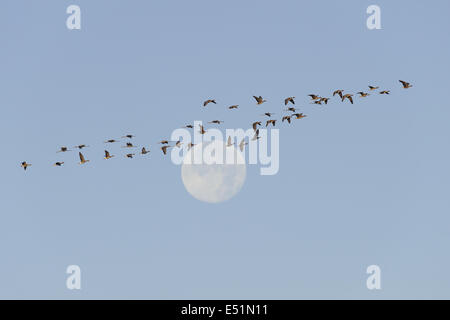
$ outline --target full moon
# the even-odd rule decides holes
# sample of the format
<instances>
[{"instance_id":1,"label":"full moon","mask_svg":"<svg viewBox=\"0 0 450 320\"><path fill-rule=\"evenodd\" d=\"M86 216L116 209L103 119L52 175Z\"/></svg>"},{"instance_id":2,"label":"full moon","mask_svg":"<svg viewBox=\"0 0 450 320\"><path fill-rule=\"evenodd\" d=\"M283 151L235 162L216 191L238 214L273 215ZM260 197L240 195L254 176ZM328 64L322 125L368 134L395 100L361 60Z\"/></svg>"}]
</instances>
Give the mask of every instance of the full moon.
<instances>
[{"instance_id":1,"label":"full moon","mask_svg":"<svg viewBox=\"0 0 450 320\"><path fill-rule=\"evenodd\" d=\"M188 152L184 158L181 170L182 181L187 191L195 198L201 201L211 203L218 203L226 201L232 198L241 190L246 178L246 167L244 158L238 150L233 146L227 147L222 140L221 141L199 144L194 147ZM231 163L225 160L221 163L211 163L203 160L200 164L191 160L199 154L204 154L209 146L215 143L218 148L223 148L223 159L227 155L232 154L233 161ZM203 155L200 159L205 158Z\"/></svg>"}]
</instances>

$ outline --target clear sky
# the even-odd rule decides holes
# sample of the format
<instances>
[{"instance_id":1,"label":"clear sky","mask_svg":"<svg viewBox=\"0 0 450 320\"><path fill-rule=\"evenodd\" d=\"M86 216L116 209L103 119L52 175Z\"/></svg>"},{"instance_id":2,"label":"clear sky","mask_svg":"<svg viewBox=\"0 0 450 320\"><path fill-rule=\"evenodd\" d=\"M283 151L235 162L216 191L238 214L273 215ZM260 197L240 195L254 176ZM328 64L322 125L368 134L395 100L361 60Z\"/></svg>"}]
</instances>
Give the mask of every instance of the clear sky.
<instances>
[{"instance_id":1,"label":"clear sky","mask_svg":"<svg viewBox=\"0 0 450 320\"><path fill-rule=\"evenodd\" d=\"M43 1L4 0L0 2L0 93L2 150L0 160L0 298L118 298L179 299L252 298L256 299L347 298L450 298L450 231L449 165L450 109L448 105L450 1L266 1L194 1L137 1L99 0ZM283 98L296 95L297 103L308 118L280 128L280 171L274 176L260 176L258 166L247 166L247 177L241 192L229 201L218 204L203 203L190 196L182 184L180 168L162 156L155 143L170 136L173 129L196 120L224 119L228 127L245 128L265 110L281 114ZM103 160L103 141L129 133L137 135L135 143L151 147L149 158ZM309 103L308 93L329 95L337 88L352 92L366 90L369 83L391 90L391 96L373 95L365 99L355 98L355 105L334 100L322 108ZM75 263L82 269L82 290L66 289L66 267ZM381 267L381 291L371 291L366 288L366 268L373 263ZM92 146L84 152L91 161L87 166L79 166L76 152L57 154L59 146L72 146L83 143ZM73 3L81 7L81 30L66 29L66 8ZM380 5L382 30L368 30L366 8L372 4ZM258 110L251 95L261 95L269 101ZM200 104L212 96L219 103L205 110ZM405 91L397 80L408 80L415 86ZM25 159L34 165L25 172L19 166ZM58 160L67 162L65 167L55 168L51 164ZM230 104L240 104L239 110L226 110ZM114 145L111 149L119 155L124 151Z\"/></svg>"}]
</instances>

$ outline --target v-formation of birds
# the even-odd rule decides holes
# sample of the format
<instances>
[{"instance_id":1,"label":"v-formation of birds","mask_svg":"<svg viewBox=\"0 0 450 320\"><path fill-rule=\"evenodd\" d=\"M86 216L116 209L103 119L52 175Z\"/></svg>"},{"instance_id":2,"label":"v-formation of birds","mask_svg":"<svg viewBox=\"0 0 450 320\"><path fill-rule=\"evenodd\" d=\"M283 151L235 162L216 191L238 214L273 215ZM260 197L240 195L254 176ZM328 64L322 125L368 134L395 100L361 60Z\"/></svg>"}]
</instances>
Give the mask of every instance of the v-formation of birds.
<instances>
[{"instance_id":1,"label":"v-formation of birds","mask_svg":"<svg viewBox=\"0 0 450 320\"><path fill-rule=\"evenodd\" d=\"M305 114L297 112L297 108L295 108L295 97L288 97L284 99L284 106L292 105L282 111L292 113L283 115L281 119L282 122L286 121L290 124L292 118L297 119L301 119L307 117ZM345 93L344 90L338 89L331 94L334 97L338 96L343 103L347 99L352 105L354 102L353 98L354 94ZM160 149L165 156L167 153L167 149L173 147L181 147L182 141L176 141L174 145L170 145L170 141L166 140L162 140L158 143L162 145ZM316 94L309 94L312 104L321 105L323 104L327 105L330 98L320 96ZM83 144L72 147L79 150L79 164L83 165L91 161L86 159L81 150L90 146ZM258 126L262 126L262 121L256 121L252 123L252 127L255 133L252 140L260 139ZM275 113L267 112L261 115L269 118L266 122L266 128L270 125L275 126L277 119L271 119ZM379 90L379 86L372 86L368 86L370 92L377 92L383 95L389 95L391 90ZM267 101L261 96L253 96L258 106ZM111 154L108 150L104 150L104 160L112 159L115 155ZM138 148L131 142L127 142L121 147L129 149ZM203 107L207 107L210 103L217 104L216 99L209 99L203 102ZM405 90L412 87L408 81L399 80ZM361 98L365 98L372 93L360 91L356 93ZM140 154L143 155L150 153L150 150L145 147L140 147ZM23 161L20 166L25 170L33 164ZM248 143L243 139L238 145L241 151ZM66 147L61 147L57 153L73 151ZM219 125L225 121L217 120L213 120L207 123ZM111 144L119 142L119 140L111 139L103 142L106 144ZM207 132L203 125L199 125L199 133L204 134ZM64 165L64 161L59 161L52 164L58 168ZM230 147L235 144L229 136L226 146ZM129 134L122 137L122 138L131 140L136 136ZM134 153L126 153L125 157L132 159L136 154ZM240 105L231 105L228 108L229 110L238 109ZM195 129L193 125L187 124L185 128ZM189 143L187 147L190 149L195 144Z\"/></svg>"}]
</instances>

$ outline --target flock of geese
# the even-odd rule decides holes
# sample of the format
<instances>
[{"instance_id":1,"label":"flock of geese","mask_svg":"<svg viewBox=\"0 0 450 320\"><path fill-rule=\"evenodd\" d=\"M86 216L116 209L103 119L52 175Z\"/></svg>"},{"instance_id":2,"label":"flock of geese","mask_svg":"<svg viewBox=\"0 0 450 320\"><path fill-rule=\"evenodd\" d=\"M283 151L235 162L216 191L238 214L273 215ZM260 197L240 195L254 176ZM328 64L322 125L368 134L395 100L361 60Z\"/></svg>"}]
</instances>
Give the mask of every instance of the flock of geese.
<instances>
[{"instance_id":1,"label":"flock of geese","mask_svg":"<svg viewBox=\"0 0 450 320\"><path fill-rule=\"evenodd\" d=\"M290 124L292 119L301 119L308 116L303 113L297 112L298 109L295 106L295 97L288 97L284 99L284 104L287 108L282 111L291 112L282 116L281 121L286 121ZM333 97L338 96L343 103L346 99L352 104L354 103L353 94L348 93L344 93L344 90L339 89L332 92ZM170 145L170 141L166 140L162 140L157 144L161 144L160 148L163 154L167 155L167 148L176 147L180 148L183 143L182 141L176 141L174 145ZM323 104L327 105L330 98L320 96L316 94L308 94L311 99L311 104L321 105ZM83 165L91 161L86 159L81 150L90 146L83 144L72 147L79 150L79 164ZM129 140L121 148L131 149L137 148L131 141L135 136L131 134L127 134L121 138ZM265 123L266 127L276 125L277 119L271 118L275 113L267 112L261 115L269 118ZM260 139L258 126L262 126L263 121L256 121L252 123L252 127L255 133L252 140ZM253 96L257 105L261 105L267 101L261 96ZM210 104L218 104L214 99L209 99L203 102L203 107L207 107ZM408 81L399 80L405 90L412 87ZM104 150L104 159L108 160L114 157L108 150ZM361 98L365 98L372 93L360 91L356 93ZM243 139L238 145L241 152L248 143ZM64 146L59 149L56 153L64 153L72 150ZM140 154L143 155L150 153L149 148L141 147ZM33 164L23 161L20 166L25 170ZM106 144L112 144L120 142L119 140L111 139L103 142ZM379 86L368 86L370 92L377 92ZM207 132L203 125L199 125L199 133L204 134ZM59 161L52 164L58 168L64 165L64 161ZM381 90L377 93L384 95L389 95L391 90ZM213 120L207 123L220 125L224 121L218 120ZM230 136L228 138L226 146L230 147L234 145ZM136 154L134 153L126 153L124 157L132 159ZM231 105L227 109L238 109L240 105ZM184 128L194 129L193 125L187 124ZM190 142L187 146L188 150L195 145Z\"/></svg>"}]
</instances>

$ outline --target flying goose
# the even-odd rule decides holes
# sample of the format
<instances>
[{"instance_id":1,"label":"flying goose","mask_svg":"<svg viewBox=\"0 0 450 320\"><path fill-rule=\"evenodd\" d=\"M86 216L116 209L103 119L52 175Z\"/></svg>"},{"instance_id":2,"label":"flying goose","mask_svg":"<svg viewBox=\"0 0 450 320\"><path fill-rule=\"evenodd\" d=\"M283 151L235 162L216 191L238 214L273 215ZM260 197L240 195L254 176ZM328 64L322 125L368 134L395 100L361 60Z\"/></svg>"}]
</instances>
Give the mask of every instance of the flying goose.
<instances>
[{"instance_id":1,"label":"flying goose","mask_svg":"<svg viewBox=\"0 0 450 320\"><path fill-rule=\"evenodd\" d=\"M360 97L366 97L371 94L367 93L366 93L362 91L356 93L360 95Z\"/></svg>"},{"instance_id":2,"label":"flying goose","mask_svg":"<svg viewBox=\"0 0 450 320\"><path fill-rule=\"evenodd\" d=\"M236 143L234 142L232 143L231 135L230 137L229 135L226 146L229 147L234 145Z\"/></svg>"},{"instance_id":3,"label":"flying goose","mask_svg":"<svg viewBox=\"0 0 450 320\"><path fill-rule=\"evenodd\" d=\"M81 145L75 146L73 147L79 149L80 149L80 150L84 148L89 147L88 145L82 144Z\"/></svg>"},{"instance_id":4,"label":"flying goose","mask_svg":"<svg viewBox=\"0 0 450 320\"><path fill-rule=\"evenodd\" d=\"M269 124L272 124L274 127L277 120L273 119L270 120L267 120L266 124L266 128Z\"/></svg>"},{"instance_id":5,"label":"flying goose","mask_svg":"<svg viewBox=\"0 0 450 320\"><path fill-rule=\"evenodd\" d=\"M342 101L343 103L346 97L351 103L352 104L353 104L353 100L352 96L354 95L351 94L345 94L344 96L343 94Z\"/></svg>"},{"instance_id":6,"label":"flying goose","mask_svg":"<svg viewBox=\"0 0 450 320\"><path fill-rule=\"evenodd\" d=\"M252 137L252 141L253 141L257 140L261 138L259 135L259 130L258 128L255 132L255 134L253 138Z\"/></svg>"},{"instance_id":7,"label":"flying goose","mask_svg":"<svg viewBox=\"0 0 450 320\"><path fill-rule=\"evenodd\" d=\"M192 129L193 127L193 125L187 125L185 126L184 127L184 128L188 128Z\"/></svg>"},{"instance_id":8,"label":"flying goose","mask_svg":"<svg viewBox=\"0 0 450 320\"><path fill-rule=\"evenodd\" d=\"M65 163L63 162L55 162L53 166L57 166L60 167Z\"/></svg>"},{"instance_id":9,"label":"flying goose","mask_svg":"<svg viewBox=\"0 0 450 320\"><path fill-rule=\"evenodd\" d=\"M330 98L322 97L321 96L320 101L325 103L326 104L327 104Z\"/></svg>"},{"instance_id":10,"label":"flying goose","mask_svg":"<svg viewBox=\"0 0 450 320\"><path fill-rule=\"evenodd\" d=\"M270 117L276 113L265 112L267 113L262 114L262 116L266 116Z\"/></svg>"},{"instance_id":11,"label":"flying goose","mask_svg":"<svg viewBox=\"0 0 450 320\"><path fill-rule=\"evenodd\" d=\"M286 119L287 121L290 125L291 121L291 116L283 116L282 121L283 123Z\"/></svg>"},{"instance_id":12,"label":"flying goose","mask_svg":"<svg viewBox=\"0 0 450 320\"><path fill-rule=\"evenodd\" d=\"M147 151L145 147L143 147L141 151L141 154L144 155L150 152L148 149Z\"/></svg>"},{"instance_id":13,"label":"flying goose","mask_svg":"<svg viewBox=\"0 0 450 320\"><path fill-rule=\"evenodd\" d=\"M120 141L113 139L111 139L104 142L105 143L115 143Z\"/></svg>"},{"instance_id":14,"label":"flying goose","mask_svg":"<svg viewBox=\"0 0 450 320\"><path fill-rule=\"evenodd\" d=\"M188 151L193 147L196 145L192 143L190 143L186 146L188 147Z\"/></svg>"},{"instance_id":15,"label":"flying goose","mask_svg":"<svg viewBox=\"0 0 450 320\"><path fill-rule=\"evenodd\" d=\"M180 148L182 144L183 143L179 140L175 143L175 147L176 147Z\"/></svg>"},{"instance_id":16,"label":"flying goose","mask_svg":"<svg viewBox=\"0 0 450 320\"><path fill-rule=\"evenodd\" d=\"M305 117L307 117L307 115L305 115L302 113L295 113L290 116L293 116L297 118L295 119L301 119Z\"/></svg>"},{"instance_id":17,"label":"flying goose","mask_svg":"<svg viewBox=\"0 0 450 320\"><path fill-rule=\"evenodd\" d=\"M206 129L205 131L203 125L199 125L200 127L200 131L198 132L202 134L202 135L206 133Z\"/></svg>"},{"instance_id":18,"label":"flying goose","mask_svg":"<svg viewBox=\"0 0 450 320\"><path fill-rule=\"evenodd\" d=\"M231 105L233 106L229 106L228 109L237 109L239 105Z\"/></svg>"},{"instance_id":19,"label":"flying goose","mask_svg":"<svg viewBox=\"0 0 450 320\"><path fill-rule=\"evenodd\" d=\"M248 142L245 142L245 141L243 138L239 145L239 148L242 153L244 149L244 146L248 144Z\"/></svg>"},{"instance_id":20,"label":"flying goose","mask_svg":"<svg viewBox=\"0 0 450 320\"><path fill-rule=\"evenodd\" d=\"M205 101L204 100L203 106L206 107L209 103L213 103L216 104L216 101L213 99L209 99Z\"/></svg>"},{"instance_id":21,"label":"flying goose","mask_svg":"<svg viewBox=\"0 0 450 320\"><path fill-rule=\"evenodd\" d=\"M311 98L311 100L315 100L320 99L320 97L314 94L309 94L308 96L312 97Z\"/></svg>"},{"instance_id":22,"label":"flying goose","mask_svg":"<svg viewBox=\"0 0 450 320\"><path fill-rule=\"evenodd\" d=\"M105 154L104 159L108 160L109 159L113 158L114 156L115 155L110 155L110 153L106 150L105 149Z\"/></svg>"},{"instance_id":23,"label":"flying goose","mask_svg":"<svg viewBox=\"0 0 450 320\"><path fill-rule=\"evenodd\" d=\"M161 149L163 152L165 156L167 152L167 148L168 148L172 147L168 145L164 145L166 146L162 146Z\"/></svg>"},{"instance_id":24,"label":"flying goose","mask_svg":"<svg viewBox=\"0 0 450 320\"><path fill-rule=\"evenodd\" d=\"M79 152L79 156L80 160L79 164L84 164L90 161L91 160L86 160L81 152Z\"/></svg>"},{"instance_id":25,"label":"flying goose","mask_svg":"<svg viewBox=\"0 0 450 320\"><path fill-rule=\"evenodd\" d=\"M125 146L122 146L122 148L134 148L135 147L132 143L128 142L127 142Z\"/></svg>"},{"instance_id":26,"label":"flying goose","mask_svg":"<svg viewBox=\"0 0 450 320\"><path fill-rule=\"evenodd\" d=\"M127 135L121 137L123 138L127 138L131 139L135 137L135 136L131 134L127 134Z\"/></svg>"},{"instance_id":27,"label":"flying goose","mask_svg":"<svg viewBox=\"0 0 450 320\"><path fill-rule=\"evenodd\" d=\"M220 124L224 122L225 121L218 120L214 120L207 123L209 123Z\"/></svg>"},{"instance_id":28,"label":"flying goose","mask_svg":"<svg viewBox=\"0 0 450 320\"><path fill-rule=\"evenodd\" d=\"M163 140L158 143L160 144L167 144L170 142L166 140Z\"/></svg>"},{"instance_id":29,"label":"flying goose","mask_svg":"<svg viewBox=\"0 0 450 320\"><path fill-rule=\"evenodd\" d=\"M287 111L296 112L297 109L293 107L290 107L286 109L283 111Z\"/></svg>"},{"instance_id":30,"label":"flying goose","mask_svg":"<svg viewBox=\"0 0 450 320\"><path fill-rule=\"evenodd\" d=\"M295 105L295 100L294 102L295 97L289 97L284 100L284 103L286 106L289 102Z\"/></svg>"},{"instance_id":31,"label":"flying goose","mask_svg":"<svg viewBox=\"0 0 450 320\"><path fill-rule=\"evenodd\" d=\"M337 94L339 95L342 100L343 95L343 91L345 90L337 89L339 90L335 90L333 93L333 97L334 96Z\"/></svg>"},{"instance_id":32,"label":"flying goose","mask_svg":"<svg viewBox=\"0 0 450 320\"><path fill-rule=\"evenodd\" d=\"M372 86L370 85L368 86L371 91L375 90L379 88L379 86Z\"/></svg>"},{"instance_id":33,"label":"flying goose","mask_svg":"<svg viewBox=\"0 0 450 320\"><path fill-rule=\"evenodd\" d=\"M399 81L403 86L403 88L408 89L406 88L411 88L412 86L411 84L405 81L399 80Z\"/></svg>"},{"instance_id":34,"label":"flying goose","mask_svg":"<svg viewBox=\"0 0 450 320\"><path fill-rule=\"evenodd\" d=\"M252 126L253 130L256 131L257 129L258 124L260 127L261 125L261 121L257 121L253 123Z\"/></svg>"},{"instance_id":35,"label":"flying goose","mask_svg":"<svg viewBox=\"0 0 450 320\"><path fill-rule=\"evenodd\" d=\"M257 105L261 105L263 103L267 101L263 99L262 96L254 96L252 97L256 100L257 104Z\"/></svg>"},{"instance_id":36,"label":"flying goose","mask_svg":"<svg viewBox=\"0 0 450 320\"><path fill-rule=\"evenodd\" d=\"M126 154L125 157L130 158L130 159L134 157L132 156L136 155L133 153L129 153L131 154Z\"/></svg>"},{"instance_id":37,"label":"flying goose","mask_svg":"<svg viewBox=\"0 0 450 320\"><path fill-rule=\"evenodd\" d=\"M67 148L68 147L63 146L63 148L62 146L58 152L57 150L57 153L62 152L72 151Z\"/></svg>"},{"instance_id":38,"label":"flying goose","mask_svg":"<svg viewBox=\"0 0 450 320\"><path fill-rule=\"evenodd\" d=\"M21 166L26 172L27 168L28 167L32 165L30 164L25 161L21 163Z\"/></svg>"},{"instance_id":39,"label":"flying goose","mask_svg":"<svg viewBox=\"0 0 450 320\"><path fill-rule=\"evenodd\" d=\"M388 94L386 95L390 94L390 91L389 90L384 90L379 93L381 94Z\"/></svg>"}]
</instances>

